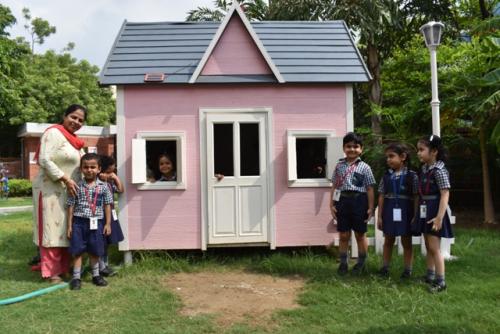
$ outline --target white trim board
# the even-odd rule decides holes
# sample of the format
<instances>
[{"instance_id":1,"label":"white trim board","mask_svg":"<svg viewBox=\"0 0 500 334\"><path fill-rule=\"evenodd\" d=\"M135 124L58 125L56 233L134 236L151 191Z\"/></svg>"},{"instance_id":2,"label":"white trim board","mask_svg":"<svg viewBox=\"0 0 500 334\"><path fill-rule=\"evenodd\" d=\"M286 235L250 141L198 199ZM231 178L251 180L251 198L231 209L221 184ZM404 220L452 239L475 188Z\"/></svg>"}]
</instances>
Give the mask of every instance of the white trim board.
<instances>
[{"instance_id":1,"label":"white trim board","mask_svg":"<svg viewBox=\"0 0 500 334\"><path fill-rule=\"evenodd\" d=\"M205 162L207 161L207 152L206 147L207 143L206 122L206 113L266 113L268 143L267 150L267 169L269 177L268 180L268 215L269 213L268 236L271 250L276 248L276 230L275 207L275 188L274 165L273 153L274 149L272 108L268 107L259 107L257 108L199 108L199 114L200 136L200 162L201 184L201 250L207 250L208 238L208 229L207 186L207 167Z\"/></svg>"},{"instance_id":2,"label":"white trim board","mask_svg":"<svg viewBox=\"0 0 500 334\"><path fill-rule=\"evenodd\" d=\"M353 100L353 85L351 84L346 84L346 132L353 132L354 130L354 119Z\"/></svg>"},{"instance_id":3,"label":"white trim board","mask_svg":"<svg viewBox=\"0 0 500 334\"><path fill-rule=\"evenodd\" d=\"M236 12L242 21L245 27L252 38L275 77L279 83L285 83L285 81L278 69L267 52L263 44L256 33L247 17L243 12L238 1L234 0L233 4L220 25L217 31L206 50L197 67L189 80L191 84L195 83L201 73L217 44L224 32L234 13Z\"/></svg>"},{"instance_id":4,"label":"white trim board","mask_svg":"<svg viewBox=\"0 0 500 334\"><path fill-rule=\"evenodd\" d=\"M116 129L116 141L117 167L118 176L122 182L124 189L124 193L120 195L118 199L119 215L120 226L121 226L124 236L124 240L119 243L119 251L126 251L130 250L129 241L128 215L127 200L127 189L128 181L126 178L126 156L125 133L126 118L125 115L125 110L124 86L117 86L116 97L116 120L117 124Z\"/></svg>"}]
</instances>

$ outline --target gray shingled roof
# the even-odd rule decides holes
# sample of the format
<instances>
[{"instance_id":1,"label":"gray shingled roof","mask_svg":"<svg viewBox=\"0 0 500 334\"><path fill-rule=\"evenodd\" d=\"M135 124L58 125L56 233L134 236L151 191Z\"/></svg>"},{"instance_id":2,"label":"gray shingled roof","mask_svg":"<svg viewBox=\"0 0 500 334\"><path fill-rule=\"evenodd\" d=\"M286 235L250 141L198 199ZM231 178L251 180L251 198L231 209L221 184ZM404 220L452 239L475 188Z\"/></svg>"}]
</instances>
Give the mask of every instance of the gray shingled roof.
<instances>
[{"instance_id":1,"label":"gray shingled roof","mask_svg":"<svg viewBox=\"0 0 500 334\"><path fill-rule=\"evenodd\" d=\"M125 84L144 84L144 74L149 73L166 73L165 83L187 83L196 68L219 26L221 22L181 22L131 23L125 21L116 39L100 76L100 83L104 85ZM251 22L252 26L276 66L286 82L367 82L370 77L365 65L343 21L312 22L290 21L269 21L267 22ZM225 82L277 82L273 76L233 76L200 76L196 83Z\"/></svg>"}]
</instances>

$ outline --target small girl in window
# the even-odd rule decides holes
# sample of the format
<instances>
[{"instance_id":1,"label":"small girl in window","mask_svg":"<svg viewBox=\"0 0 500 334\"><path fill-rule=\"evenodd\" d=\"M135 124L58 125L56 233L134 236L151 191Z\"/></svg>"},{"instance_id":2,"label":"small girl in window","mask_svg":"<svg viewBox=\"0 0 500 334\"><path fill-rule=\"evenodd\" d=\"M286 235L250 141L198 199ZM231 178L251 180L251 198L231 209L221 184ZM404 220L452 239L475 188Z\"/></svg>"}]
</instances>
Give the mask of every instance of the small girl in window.
<instances>
[{"instance_id":1,"label":"small girl in window","mask_svg":"<svg viewBox=\"0 0 500 334\"><path fill-rule=\"evenodd\" d=\"M156 181L176 181L177 179L176 174L175 165L172 158L171 158L169 154L163 153L159 155L158 160L158 168L160 172L160 178Z\"/></svg>"}]
</instances>

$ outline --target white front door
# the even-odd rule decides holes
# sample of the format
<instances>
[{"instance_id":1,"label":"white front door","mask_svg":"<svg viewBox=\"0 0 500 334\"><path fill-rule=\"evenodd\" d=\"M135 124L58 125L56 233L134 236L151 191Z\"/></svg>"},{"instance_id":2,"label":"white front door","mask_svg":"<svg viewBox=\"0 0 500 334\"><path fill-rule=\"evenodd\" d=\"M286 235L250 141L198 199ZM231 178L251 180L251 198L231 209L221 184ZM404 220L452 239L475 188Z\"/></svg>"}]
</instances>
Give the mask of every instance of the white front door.
<instances>
[{"instance_id":1,"label":"white front door","mask_svg":"<svg viewBox=\"0 0 500 334\"><path fill-rule=\"evenodd\" d=\"M208 244L255 243L268 242L268 225L269 219L268 196L267 146L267 128L266 115L262 113L208 113L206 118L207 148L207 182ZM217 179L216 174L224 175L221 181Z\"/></svg>"}]
</instances>

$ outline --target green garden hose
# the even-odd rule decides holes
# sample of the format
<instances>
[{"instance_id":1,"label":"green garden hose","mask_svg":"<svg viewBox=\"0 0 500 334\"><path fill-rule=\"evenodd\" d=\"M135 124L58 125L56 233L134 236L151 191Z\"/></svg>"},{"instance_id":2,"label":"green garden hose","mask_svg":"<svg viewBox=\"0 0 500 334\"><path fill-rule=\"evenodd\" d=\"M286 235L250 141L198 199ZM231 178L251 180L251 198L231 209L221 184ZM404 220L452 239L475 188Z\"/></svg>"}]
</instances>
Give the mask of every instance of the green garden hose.
<instances>
[{"instance_id":1,"label":"green garden hose","mask_svg":"<svg viewBox=\"0 0 500 334\"><path fill-rule=\"evenodd\" d=\"M31 298L49 293L68 286L68 283L64 282L53 286L35 291L30 293L19 296L0 300L0 306L3 305L7 305L23 301Z\"/></svg>"}]
</instances>

